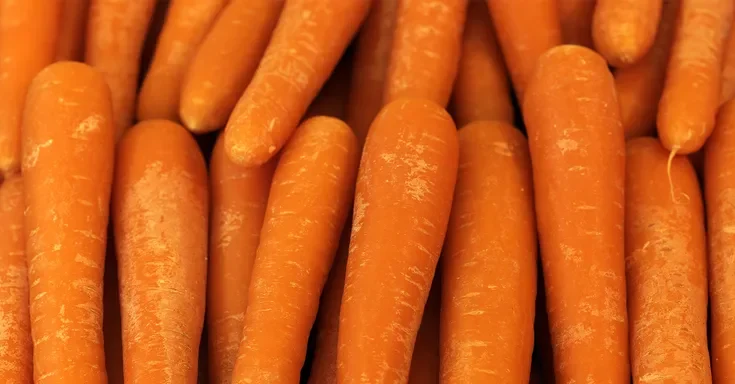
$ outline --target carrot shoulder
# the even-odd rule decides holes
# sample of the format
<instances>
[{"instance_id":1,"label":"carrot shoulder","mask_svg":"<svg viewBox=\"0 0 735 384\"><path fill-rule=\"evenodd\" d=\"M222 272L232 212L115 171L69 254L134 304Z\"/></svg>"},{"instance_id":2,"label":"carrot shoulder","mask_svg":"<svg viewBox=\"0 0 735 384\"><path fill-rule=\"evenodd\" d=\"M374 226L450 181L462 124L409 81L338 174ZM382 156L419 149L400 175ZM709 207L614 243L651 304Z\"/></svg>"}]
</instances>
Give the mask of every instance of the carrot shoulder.
<instances>
[{"instance_id":1,"label":"carrot shoulder","mask_svg":"<svg viewBox=\"0 0 735 384\"><path fill-rule=\"evenodd\" d=\"M57 0L63 2L63 8L57 46L56 57L57 61L69 60L74 61L81 61L84 56L85 35L86 31L90 0Z\"/></svg>"},{"instance_id":2,"label":"carrot shoulder","mask_svg":"<svg viewBox=\"0 0 735 384\"><path fill-rule=\"evenodd\" d=\"M662 5L665 0L596 0L592 31L595 47L608 61L613 67L624 67L637 62L647 53L654 41L659 23Z\"/></svg>"},{"instance_id":3,"label":"carrot shoulder","mask_svg":"<svg viewBox=\"0 0 735 384\"><path fill-rule=\"evenodd\" d=\"M597 0L557 0L561 32L563 43L581 45L590 48L593 46L592 33L592 24L593 16Z\"/></svg>"}]
</instances>

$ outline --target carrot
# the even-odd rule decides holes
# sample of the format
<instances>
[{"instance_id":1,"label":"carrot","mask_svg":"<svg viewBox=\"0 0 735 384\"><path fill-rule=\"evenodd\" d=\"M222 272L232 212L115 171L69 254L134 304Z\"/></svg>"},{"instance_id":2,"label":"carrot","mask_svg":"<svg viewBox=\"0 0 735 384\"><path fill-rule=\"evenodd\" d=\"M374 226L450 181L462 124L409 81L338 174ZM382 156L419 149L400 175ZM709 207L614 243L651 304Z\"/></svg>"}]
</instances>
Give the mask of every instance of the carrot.
<instances>
[{"instance_id":1,"label":"carrot","mask_svg":"<svg viewBox=\"0 0 735 384\"><path fill-rule=\"evenodd\" d=\"M724 55L722 60L721 89L721 94L720 103L723 104L735 96L735 29L731 28L728 35L724 49Z\"/></svg>"},{"instance_id":2,"label":"carrot","mask_svg":"<svg viewBox=\"0 0 735 384\"><path fill-rule=\"evenodd\" d=\"M320 295L336 252L341 231L346 220L353 191L359 155L356 138L345 123L331 117L315 117L304 122L284 149L275 172L252 275L242 339L232 379L232 383L298 383L306 352L306 346L311 328L317 314Z\"/></svg>"},{"instance_id":3,"label":"carrot","mask_svg":"<svg viewBox=\"0 0 735 384\"><path fill-rule=\"evenodd\" d=\"M621 118L626 138L652 135L655 131L656 114L658 110L658 103L663 90L667 66L673 39L679 6L679 1L665 1L663 7L658 32L653 45L645 56L633 65L618 69L614 72L616 91L621 112Z\"/></svg>"},{"instance_id":4,"label":"carrot","mask_svg":"<svg viewBox=\"0 0 735 384\"><path fill-rule=\"evenodd\" d=\"M103 74L106 79L111 91L115 125L117 130L117 138L132 125L134 116L140 56L148 27L156 4L156 0L91 0L86 44L85 61Z\"/></svg>"},{"instance_id":5,"label":"carrot","mask_svg":"<svg viewBox=\"0 0 735 384\"><path fill-rule=\"evenodd\" d=\"M363 153L357 182L351 239L340 318L338 357L338 377L341 384L376 382L407 383L413 348L446 230L457 171L458 149L456 129L450 116L437 104L427 100L403 99L389 104L378 114L370 129Z\"/></svg>"},{"instance_id":6,"label":"carrot","mask_svg":"<svg viewBox=\"0 0 735 384\"><path fill-rule=\"evenodd\" d=\"M84 46L87 21L90 0L55 0L63 2L63 8L56 55L56 60L59 61L69 60L74 61L81 61L84 56Z\"/></svg>"},{"instance_id":7,"label":"carrot","mask_svg":"<svg viewBox=\"0 0 735 384\"><path fill-rule=\"evenodd\" d=\"M34 383L78 383L81 377L85 383L107 383L102 327L103 318L103 281L110 194L113 173L114 131L109 91L102 76L84 63L60 62L48 66L35 77L29 88L23 119L23 154L22 167L25 195L25 228L30 304L30 315L33 346Z\"/></svg>"},{"instance_id":8,"label":"carrot","mask_svg":"<svg viewBox=\"0 0 735 384\"><path fill-rule=\"evenodd\" d=\"M595 6L598 0L558 0L557 3L562 39L565 44L572 44L581 45L590 48L593 46L592 33L592 23Z\"/></svg>"},{"instance_id":9,"label":"carrot","mask_svg":"<svg viewBox=\"0 0 735 384\"><path fill-rule=\"evenodd\" d=\"M347 98L349 91L349 83L351 68L351 55L349 51L344 55L331 75L309 107L304 118L319 116L328 116L337 118L343 120L345 117Z\"/></svg>"},{"instance_id":10,"label":"carrot","mask_svg":"<svg viewBox=\"0 0 735 384\"><path fill-rule=\"evenodd\" d=\"M688 154L699 150L712 132L720 97L720 81L723 52L733 14L733 0L682 0L680 7L675 36L667 71L664 89L659 105L657 120L658 134L663 146L674 154Z\"/></svg>"},{"instance_id":11,"label":"carrot","mask_svg":"<svg viewBox=\"0 0 735 384\"><path fill-rule=\"evenodd\" d=\"M57 40L57 31L60 23L61 1L35 0L14 1L10 0L0 0L0 96L0 175L4 174L6 177L19 170L21 159L21 121L28 88L34 76L47 65L53 62Z\"/></svg>"},{"instance_id":12,"label":"carrot","mask_svg":"<svg viewBox=\"0 0 735 384\"><path fill-rule=\"evenodd\" d=\"M424 310L423 315L414 346L409 373L408 384L437 384L440 382L439 373L439 364L440 360L439 355L439 323L441 299L441 274L439 269L437 269Z\"/></svg>"},{"instance_id":13,"label":"carrot","mask_svg":"<svg viewBox=\"0 0 735 384\"><path fill-rule=\"evenodd\" d=\"M480 1L470 1L467 12L467 19L464 29L462 52L456 79L454 84L453 99L454 117L457 125L462 126L474 121L483 120L496 120L512 123L514 119L514 110L511 102L507 71L495 39L495 35L486 6Z\"/></svg>"},{"instance_id":14,"label":"carrot","mask_svg":"<svg viewBox=\"0 0 735 384\"><path fill-rule=\"evenodd\" d=\"M523 110L528 133L535 191L535 203L549 319L557 383L606 382L623 383L629 380L623 224L624 218L624 136L612 77L603 58L591 50L579 46L565 45L551 49L540 58L533 76L530 80Z\"/></svg>"},{"instance_id":15,"label":"carrot","mask_svg":"<svg viewBox=\"0 0 735 384\"><path fill-rule=\"evenodd\" d=\"M592 35L597 51L606 58L613 67L623 67L631 65L639 61L649 50L653 44L658 28L663 0L597 0L594 12L592 28Z\"/></svg>"},{"instance_id":16,"label":"carrot","mask_svg":"<svg viewBox=\"0 0 735 384\"><path fill-rule=\"evenodd\" d=\"M441 333L441 375L443 383L507 383L522 382L529 379L533 344L536 285L537 251L530 161L527 142L520 131L505 122L479 121L459 129L460 162L458 179L443 259L443 279Z\"/></svg>"},{"instance_id":17,"label":"carrot","mask_svg":"<svg viewBox=\"0 0 735 384\"><path fill-rule=\"evenodd\" d=\"M225 148L231 160L239 165L252 166L265 163L279 151L291 135L319 90L326 81L367 13L371 2L367 0L295 0L286 3L269 45L251 82L238 102L227 124L225 135Z\"/></svg>"},{"instance_id":18,"label":"carrot","mask_svg":"<svg viewBox=\"0 0 735 384\"><path fill-rule=\"evenodd\" d=\"M364 22L355 44L355 49L346 114L346 120L348 124L354 131L360 143L364 143L369 128L373 120L383 106L383 97L390 59L395 28L398 0L380 0L372 3L369 13Z\"/></svg>"},{"instance_id":19,"label":"carrot","mask_svg":"<svg viewBox=\"0 0 735 384\"><path fill-rule=\"evenodd\" d=\"M468 0L446 0L442 2L436 2L432 0L399 0L391 57L386 80L384 104L402 98L422 98L430 100L445 107L450 98L455 77L457 72L462 45L462 36Z\"/></svg>"},{"instance_id":20,"label":"carrot","mask_svg":"<svg viewBox=\"0 0 735 384\"><path fill-rule=\"evenodd\" d=\"M0 359L4 362L0 366L0 380L6 383L32 383L32 346L28 303L29 299L26 261L23 231L23 183L20 176L14 176L5 180L0 186L0 239L0 262L2 266L0 272L0 322L2 326L0 328Z\"/></svg>"},{"instance_id":21,"label":"carrot","mask_svg":"<svg viewBox=\"0 0 735 384\"><path fill-rule=\"evenodd\" d=\"M530 0L526 1L508 0L487 0L490 12L500 47L505 59L518 100L522 101L527 81L532 74L538 58L549 49L561 43L561 29L556 0Z\"/></svg>"},{"instance_id":22,"label":"carrot","mask_svg":"<svg viewBox=\"0 0 735 384\"><path fill-rule=\"evenodd\" d=\"M222 136L220 135L212 153L210 165L211 215L209 273L207 295L207 325L209 341L209 375L211 383L229 383L231 378L243 329L249 283L266 207L274 167L272 162L257 168L240 168L231 163L224 153Z\"/></svg>"},{"instance_id":23,"label":"carrot","mask_svg":"<svg viewBox=\"0 0 735 384\"><path fill-rule=\"evenodd\" d=\"M712 383L707 342L707 263L703 205L696 174L686 157L680 156L668 161L668 153L655 138L638 138L627 144L625 227L627 281L630 322L631 360L634 383L662 382Z\"/></svg>"}]
</instances>

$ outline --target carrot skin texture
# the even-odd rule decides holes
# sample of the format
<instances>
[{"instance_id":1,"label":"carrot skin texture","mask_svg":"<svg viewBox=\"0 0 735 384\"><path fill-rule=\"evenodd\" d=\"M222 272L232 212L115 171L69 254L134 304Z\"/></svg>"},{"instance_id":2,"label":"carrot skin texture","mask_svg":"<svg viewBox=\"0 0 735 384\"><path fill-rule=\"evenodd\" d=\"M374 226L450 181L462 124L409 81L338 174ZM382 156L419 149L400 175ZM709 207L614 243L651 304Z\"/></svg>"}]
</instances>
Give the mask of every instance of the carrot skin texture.
<instances>
[{"instance_id":1,"label":"carrot skin texture","mask_svg":"<svg viewBox=\"0 0 735 384\"><path fill-rule=\"evenodd\" d=\"M522 382L529 378L534 340L534 321L537 279L537 249L531 168L528 144L522 133L508 123L479 121L459 129L460 155L459 172L444 254L442 258L443 277L441 325L441 375L443 383L509 383Z\"/></svg>"},{"instance_id":2,"label":"carrot skin texture","mask_svg":"<svg viewBox=\"0 0 735 384\"><path fill-rule=\"evenodd\" d=\"M720 103L723 104L735 96L735 31L731 26L726 42L722 64L721 93Z\"/></svg>"},{"instance_id":3,"label":"carrot skin texture","mask_svg":"<svg viewBox=\"0 0 735 384\"><path fill-rule=\"evenodd\" d=\"M129 383L196 383L199 346L204 320L205 294L207 266L207 247L208 199L206 166L196 142L182 126L166 120L149 120L138 124L127 131L118 143L115 179L113 189L113 222L117 254L122 326L124 382Z\"/></svg>"},{"instance_id":4,"label":"carrot skin texture","mask_svg":"<svg viewBox=\"0 0 735 384\"><path fill-rule=\"evenodd\" d=\"M440 383L439 372L440 353L439 340L440 329L439 329L441 297L441 271L437 269L424 310L423 315L414 346L409 373L408 384L436 384Z\"/></svg>"},{"instance_id":5,"label":"carrot skin texture","mask_svg":"<svg viewBox=\"0 0 735 384\"><path fill-rule=\"evenodd\" d=\"M581 45L590 48L593 46L592 33L592 23L594 11L597 0L557 0L558 10L562 38L563 44L570 44Z\"/></svg>"},{"instance_id":6,"label":"carrot skin texture","mask_svg":"<svg viewBox=\"0 0 735 384\"><path fill-rule=\"evenodd\" d=\"M404 99L389 104L380 112L371 126L363 152L356 190L350 248L340 318L338 357L338 375L340 383L388 382L407 383L413 348L446 230L457 172L458 148L456 129L450 116L439 105L426 100Z\"/></svg>"},{"instance_id":7,"label":"carrot skin texture","mask_svg":"<svg viewBox=\"0 0 735 384\"><path fill-rule=\"evenodd\" d=\"M597 0L594 12L592 32L596 50L614 67L623 67L631 65L639 61L650 49L655 39L664 0Z\"/></svg>"},{"instance_id":8,"label":"carrot skin texture","mask_svg":"<svg viewBox=\"0 0 735 384\"><path fill-rule=\"evenodd\" d=\"M603 58L585 47L563 45L550 50L540 58L523 105L533 169L536 211L552 344L557 382L628 382L629 376L623 227L624 217L624 138L612 77Z\"/></svg>"},{"instance_id":9,"label":"carrot skin texture","mask_svg":"<svg viewBox=\"0 0 735 384\"><path fill-rule=\"evenodd\" d=\"M107 383L102 326L103 280L110 195L113 171L114 133L110 95L103 77L87 65L73 62L60 62L48 66L35 77L29 88L23 120L23 156L22 167L25 196L25 228L30 304L31 329L33 341L34 383L75 383L82 377L86 383Z\"/></svg>"},{"instance_id":10,"label":"carrot skin texture","mask_svg":"<svg viewBox=\"0 0 735 384\"><path fill-rule=\"evenodd\" d=\"M90 0L60 0L64 3L62 13L61 22L56 53L56 61L82 61L84 57L84 51L85 39Z\"/></svg>"}]
</instances>

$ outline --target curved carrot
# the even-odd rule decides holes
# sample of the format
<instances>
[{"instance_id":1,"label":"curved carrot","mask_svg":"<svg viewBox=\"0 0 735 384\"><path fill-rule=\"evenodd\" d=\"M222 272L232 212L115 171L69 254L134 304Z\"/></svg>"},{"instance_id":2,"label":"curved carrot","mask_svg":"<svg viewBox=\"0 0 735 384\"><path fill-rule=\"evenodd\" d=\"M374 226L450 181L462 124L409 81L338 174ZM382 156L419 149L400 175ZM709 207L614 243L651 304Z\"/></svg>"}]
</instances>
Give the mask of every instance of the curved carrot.
<instances>
[{"instance_id":1,"label":"curved carrot","mask_svg":"<svg viewBox=\"0 0 735 384\"><path fill-rule=\"evenodd\" d=\"M251 82L238 102L227 124L225 132L225 148L232 161L242 166L252 166L265 163L280 150L294 131L310 104L337 64L341 56L366 15L371 2L367 0L294 0L286 3L267 49Z\"/></svg>"},{"instance_id":2,"label":"curved carrot","mask_svg":"<svg viewBox=\"0 0 735 384\"><path fill-rule=\"evenodd\" d=\"M443 279L441 333L441 374L443 383L509 383L522 382L529 378L533 343L537 272L537 248L530 161L527 142L520 131L505 122L479 121L459 129L460 161L458 178L443 259Z\"/></svg>"},{"instance_id":3,"label":"curved carrot","mask_svg":"<svg viewBox=\"0 0 735 384\"><path fill-rule=\"evenodd\" d=\"M593 17L592 34L596 49L613 67L623 67L631 65L639 61L649 50L653 44L659 24L663 0L597 0Z\"/></svg>"},{"instance_id":4,"label":"curved carrot","mask_svg":"<svg viewBox=\"0 0 735 384\"><path fill-rule=\"evenodd\" d=\"M558 12L560 20L560 24L562 39L565 44L572 44L581 45L590 48L593 46L592 33L592 24L593 16L597 0L557 0Z\"/></svg>"},{"instance_id":5,"label":"curved carrot","mask_svg":"<svg viewBox=\"0 0 735 384\"><path fill-rule=\"evenodd\" d=\"M557 382L627 382L629 378L623 227L624 213L624 136L615 95L613 79L603 58L589 49L577 46L564 45L550 50L541 57L530 81L523 107L533 168L536 211L552 344Z\"/></svg>"},{"instance_id":6,"label":"curved carrot","mask_svg":"<svg viewBox=\"0 0 735 384\"><path fill-rule=\"evenodd\" d=\"M440 323L441 285L441 274L439 269L437 269L424 310L420 326L417 333L412 356L408 379L408 384L437 384L441 381L439 375L440 349L439 345Z\"/></svg>"},{"instance_id":7,"label":"curved carrot","mask_svg":"<svg viewBox=\"0 0 735 384\"><path fill-rule=\"evenodd\" d=\"M207 298L207 313L209 376L211 384L230 383L240 341L242 336L249 284L253 265L262 227L274 166L272 162L261 167L249 168L238 167L231 163L224 152L222 136L220 135L212 153L210 165L211 217L209 264Z\"/></svg>"},{"instance_id":8,"label":"curved carrot","mask_svg":"<svg viewBox=\"0 0 735 384\"><path fill-rule=\"evenodd\" d=\"M56 60L59 61L69 60L74 61L81 61L84 56L85 33L86 31L90 0L58 0L64 2L56 54Z\"/></svg>"},{"instance_id":9,"label":"curved carrot","mask_svg":"<svg viewBox=\"0 0 735 384\"><path fill-rule=\"evenodd\" d=\"M725 44L722 62L721 96L720 103L723 104L735 96L735 29L731 28Z\"/></svg>"},{"instance_id":10,"label":"curved carrot","mask_svg":"<svg viewBox=\"0 0 735 384\"><path fill-rule=\"evenodd\" d=\"M431 101L404 99L389 104L380 112L371 126L364 149L357 183L350 248L340 318L338 357L338 377L341 384L376 382L407 383L413 348L446 230L457 171L458 149L456 129L451 118L443 108Z\"/></svg>"},{"instance_id":11,"label":"curved carrot","mask_svg":"<svg viewBox=\"0 0 735 384\"><path fill-rule=\"evenodd\" d=\"M496 42L495 35L486 6L481 1L470 1L467 12L467 18L464 30L461 56L458 70L454 85L452 105L454 110L454 117L457 125L463 126L474 121L483 120L494 120L512 123L514 119L514 111L511 99L507 73L503 59Z\"/></svg>"},{"instance_id":12,"label":"curved carrot","mask_svg":"<svg viewBox=\"0 0 735 384\"><path fill-rule=\"evenodd\" d=\"M83 377L84 383L107 383L103 338L103 279L110 194L113 173L114 131L109 91L103 77L87 65L73 62L61 62L48 66L35 77L29 88L23 120L23 157L22 166L25 194L25 229L30 291L30 310L34 363L34 382L39 384L77 382Z\"/></svg>"},{"instance_id":13,"label":"curved carrot","mask_svg":"<svg viewBox=\"0 0 735 384\"><path fill-rule=\"evenodd\" d=\"M341 231L347 216L353 192L359 156L356 138L345 123L331 117L315 117L304 122L284 149L274 175L265 218L252 275L242 339L232 379L232 383L298 383L306 352L306 346L311 328L317 314L320 296L336 252Z\"/></svg>"},{"instance_id":14,"label":"curved carrot","mask_svg":"<svg viewBox=\"0 0 735 384\"><path fill-rule=\"evenodd\" d=\"M664 89L660 100L657 118L658 135L664 147L673 153L688 154L700 149L712 131L720 98L720 86L721 66L724 48L733 15L733 0L682 0L680 7L675 36L667 71Z\"/></svg>"},{"instance_id":15,"label":"curved carrot","mask_svg":"<svg viewBox=\"0 0 735 384\"><path fill-rule=\"evenodd\" d=\"M625 232L632 375L634 383L661 382L712 383L707 340L707 263L703 205L696 174L686 157L680 156L668 161L669 154L655 138L640 138L628 142L626 161L626 182Z\"/></svg>"}]
</instances>

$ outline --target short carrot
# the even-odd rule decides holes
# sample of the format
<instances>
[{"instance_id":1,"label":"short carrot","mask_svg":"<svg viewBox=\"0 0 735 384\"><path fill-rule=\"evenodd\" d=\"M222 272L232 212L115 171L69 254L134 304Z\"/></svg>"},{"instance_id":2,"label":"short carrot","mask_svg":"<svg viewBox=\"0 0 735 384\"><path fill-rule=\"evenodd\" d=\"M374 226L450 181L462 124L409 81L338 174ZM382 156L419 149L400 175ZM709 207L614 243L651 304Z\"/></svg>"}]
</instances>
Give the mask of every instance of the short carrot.
<instances>
[{"instance_id":1,"label":"short carrot","mask_svg":"<svg viewBox=\"0 0 735 384\"><path fill-rule=\"evenodd\" d=\"M627 143L626 176L625 232L632 375L634 383L660 382L712 383L707 336L707 262L703 204L696 173L685 156L679 156L670 161L668 152L655 138L638 138Z\"/></svg>"},{"instance_id":2,"label":"short carrot","mask_svg":"<svg viewBox=\"0 0 735 384\"><path fill-rule=\"evenodd\" d=\"M537 248L530 161L527 141L521 132L506 122L479 121L459 129L460 155L459 172L444 254L442 258L443 274L441 333L441 375L443 383L509 383L522 382L529 378L534 340L534 322L537 276Z\"/></svg>"},{"instance_id":3,"label":"short carrot","mask_svg":"<svg viewBox=\"0 0 735 384\"><path fill-rule=\"evenodd\" d=\"M253 265L262 227L274 166L272 161L261 167L247 168L237 167L229 161L224 151L222 135L220 135L212 153L210 164L211 218L209 250L209 264L207 298L207 315L209 375L210 382L215 384L230 383L240 341L242 336L249 284Z\"/></svg>"},{"instance_id":4,"label":"short carrot","mask_svg":"<svg viewBox=\"0 0 735 384\"><path fill-rule=\"evenodd\" d=\"M407 383L414 344L445 235L457 172L458 148L456 129L450 115L440 106L427 100L403 99L387 104L373 122L364 148L357 182L351 239L340 318L338 358L338 377L341 384L376 382Z\"/></svg>"},{"instance_id":5,"label":"short carrot","mask_svg":"<svg viewBox=\"0 0 735 384\"><path fill-rule=\"evenodd\" d=\"M724 55L722 60L721 89L721 94L720 103L723 104L735 96L735 30L731 26L724 50Z\"/></svg>"},{"instance_id":6,"label":"short carrot","mask_svg":"<svg viewBox=\"0 0 735 384\"><path fill-rule=\"evenodd\" d=\"M306 346L312 325L317 315L320 295L333 261L352 198L359 156L357 141L347 124L331 117L316 117L303 122L283 151L275 171L252 275L242 339L232 379L234 384L257 383L298 383L306 352Z\"/></svg>"},{"instance_id":7,"label":"short carrot","mask_svg":"<svg viewBox=\"0 0 735 384\"><path fill-rule=\"evenodd\" d=\"M83 61L84 53L85 37L90 0L56 0L63 2L63 8L56 55L56 61L62 61L66 60L75 61Z\"/></svg>"},{"instance_id":8,"label":"short carrot","mask_svg":"<svg viewBox=\"0 0 735 384\"><path fill-rule=\"evenodd\" d=\"M411 362L408 379L408 384L436 384L440 383L439 369L440 355L440 345L439 341L440 325L441 287L441 274L440 269L437 269L424 310L420 326L416 336Z\"/></svg>"},{"instance_id":9,"label":"short carrot","mask_svg":"<svg viewBox=\"0 0 735 384\"><path fill-rule=\"evenodd\" d=\"M243 166L253 166L265 163L281 149L296 128L310 104L335 67L368 11L371 2L367 0L297 0L286 2L270 42L251 82L238 102L227 124L225 132L225 148L232 161Z\"/></svg>"},{"instance_id":10,"label":"short carrot","mask_svg":"<svg viewBox=\"0 0 735 384\"><path fill-rule=\"evenodd\" d=\"M340 61L316 97L308 108L304 118L308 118L318 116L329 116L344 120L346 111L347 99L349 92L349 81L351 73L351 54L348 50Z\"/></svg>"},{"instance_id":11,"label":"short carrot","mask_svg":"<svg viewBox=\"0 0 735 384\"><path fill-rule=\"evenodd\" d=\"M35 77L29 88L23 119L23 154L22 167L25 196L25 230L30 290L30 314L33 345L34 383L78 383L82 377L85 383L107 383L103 338L103 280L110 195L113 172L114 130L109 90L102 76L84 63L60 62L48 66Z\"/></svg>"},{"instance_id":12,"label":"short carrot","mask_svg":"<svg viewBox=\"0 0 735 384\"><path fill-rule=\"evenodd\" d=\"M620 120L613 79L603 58L585 47L563 45L550 50L541 57L530 81L523 107L532 162L536 212L556 378L558 383L581 382L627 382L629 378L623 223L624 219L624 178L625 174L624 135Z\"/></svg>"},{"instance_id":13,"label":"short carrot","mask_svg":"<svg viewBox=\"0 0 735 384\"><path fill-rule=\"evenodd\" d=\"M564 44L570 44L581 45L590 48L593 46L592 33L592 23L594 11L597 0L557 0L558 10L560 21L562 40Z\"/></svg>"},{"instance_id":14,"label":"short carrot","mask_svg":"<svg viewBox=\"0 0 735 384\"><path fill-rule=\"evenodd\" d=\"M606 58L609 64L615 67L626 67L639 61L649 50L653 44L657 31L661 14L661 10L664 0L596 0L596 4L593 17L592 34L595 47L600 54Z\"/></svg>"}]
</instances>

